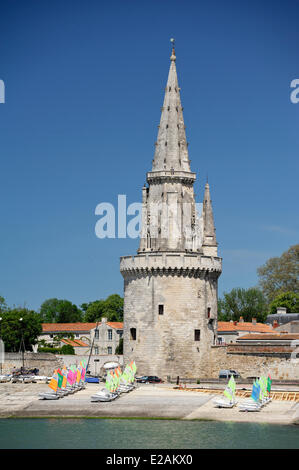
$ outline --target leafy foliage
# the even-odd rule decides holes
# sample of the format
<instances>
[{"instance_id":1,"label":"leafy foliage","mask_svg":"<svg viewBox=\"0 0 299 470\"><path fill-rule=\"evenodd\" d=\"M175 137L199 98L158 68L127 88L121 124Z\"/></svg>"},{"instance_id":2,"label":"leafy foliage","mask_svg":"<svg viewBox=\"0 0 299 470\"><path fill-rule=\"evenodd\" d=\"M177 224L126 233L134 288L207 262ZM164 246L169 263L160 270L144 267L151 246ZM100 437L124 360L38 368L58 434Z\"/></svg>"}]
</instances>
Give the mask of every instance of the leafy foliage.
<instances>
[{"instance_id":1,"label":"leafy foliage","mask_svg":"<svg viewBox=\"0 0 299 470\"><path fill-rule=\"evenodd\" d=\"M94 322L101 319L102 316L104 316L105 306L105 301L103 300L97 300L92 302L88 303L83 317L85 322Z\"/></svg>"},{"instance_id":2,"label":"leafy foliage","mask_svg":"<svg viewBox=\"0 0 299 470\"><path fill-rule=\"evenodd\" d=\"M57 347L47 346L39 346L38 351L40 353L46 353L59 354L60 350L61 349Z\"/></svg>"},{"instance_id":3,"label":"leafy foliage","mask_svg":"<svg viewBox=\"0 0 299 470\"><path fill-rule=\"evenodd\" d=\"M276 296L269 306L270 312L271 314L275 314L277 310L278 307L284 307L287 309L287 313L299 313L299 295L298 293L290 292L285 292L287 293L283 293Z\"/></svg>"},{"instance_id":4,"label":"leafy foliage","mask_svg":"<svg viewBox=\"0 0 299 470\"><path fill-rule=\"evenodd\" d=\"M123 353L123 338L120 338L119 343L115 350L115 354L118 355L122 355Z\"/></svg>"},{"instance_id":5,"label":"leafy foliage","mask_svg":"<svg viewBox=\"0 0 299 470\"><path fill-rule=\"evenodd\" d=\"M267 304L262 292L257 288L253 287L248 289L238 288L234 288L228 293L224 293L223 298L218 300L218 320L223 321L239 321L240 316L242 316L244 321L252 321L252 318L256 318L257 322L264 322L267 315Z\"/></svg>"},{"instance_id":6,"label":"leafy foliage","mask_svg":"<svg viewBox=\"0 0 299 470\"><path fill-rule=\"evenodd\" d=\"M37 339L42 331L42 327L40 317L36 312L25 309L20 309L16 308L16 309L1 312L2 319L1 324L1 335L5 345L5 351L10 352L18 352L21 348L22 337L24 338L25 350L31 351L31 346L37 343ZM20 321L21 317L23 321Z\"/></svg>"},{"instance_id":7,"label":"leafy foliage","mask_svg":"<svg viewBox=\"0 0 299 470\"><path fill-rule=\"evenodd\" d=\"M4 297L0 296L0 313L2 313L8 310L8 308L5 300Z\"/></svg>"},{"instance_id":8,"label":"leafy foliage","mask_svg":"<svg viewBox=\"0 0 299 470\"><path fill-rule=\"evenodd\" d=\"M78 307L67 300L60 300L56 298L52 298L47 300L43 302L40 309L40 313L42 322L47 323L67 323L78 322L82 321L82 311Z\"/></svg>"},{"instance_id":9,"label":"leafy foliage","mask_svg":"<svg viewBox=\"0 0 299 470\"><path fill-rule=\"evenodd\" d=\"M270 303L278 294L289 292L294 292L295 294L299 294L299 285L298 281L299 273L299 244L292 246L279 257L270 258L264 265L258 268L259 283L264 294Z\"/></svg>"},{"instance_id":10,"label":"leafy foliage","mask_svg":"<svg viewBox=\"0 0 299 470\"><path fill-rule=\"evenodd\" d=\"M61 347L45 346L41 346L38 348L38 352L42 352L49 353L65 355L74 355L75 353L74 347L70 345L64 345Z\"/></svg>"},{"instance_id":11,"label":"leafy foliage","mask_svg":"<svg viewBox=\"0 0 299 470\"><path fill-rule=\"evenodd\" d=\"M75 353L74 347L73 346L68 344L69 345L63 345L60 349L60 350L59 354L68 355L74 355Z\"/></svg>"},{"instance_id":12,"label":"leafy foliage","mask_svg":"<svg viewBox=\"0 0 299 470\"><path fill-rule=\"evenodd\" d=\"M92 322L99 321L102 317L106 317L110 321L123 321L123 298L116 294L112 294L105 299L97 300L96 301L81 305L81 308L85 310L84 319L85 322Z\"/></svg>"}]
</instances>

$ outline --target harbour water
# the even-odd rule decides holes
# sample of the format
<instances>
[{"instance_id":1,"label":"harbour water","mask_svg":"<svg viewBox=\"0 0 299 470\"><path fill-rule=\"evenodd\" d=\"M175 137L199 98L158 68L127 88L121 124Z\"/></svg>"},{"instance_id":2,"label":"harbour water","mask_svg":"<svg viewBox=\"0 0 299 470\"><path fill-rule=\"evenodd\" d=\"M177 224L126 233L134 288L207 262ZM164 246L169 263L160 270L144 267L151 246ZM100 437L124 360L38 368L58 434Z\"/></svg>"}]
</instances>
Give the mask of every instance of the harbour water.
<instances>
[{"instance_id":1,"label":"harbour water","mask_svg":"<svg viewBox=\"0 0 299 470\"><path fill-rule=\"evenodd\" d=\"M288 426L248 423L205 421L155 420L129 419L0 419L0 449L268 449L299 449L299 426Z\"/></svg>"}]
</instances>

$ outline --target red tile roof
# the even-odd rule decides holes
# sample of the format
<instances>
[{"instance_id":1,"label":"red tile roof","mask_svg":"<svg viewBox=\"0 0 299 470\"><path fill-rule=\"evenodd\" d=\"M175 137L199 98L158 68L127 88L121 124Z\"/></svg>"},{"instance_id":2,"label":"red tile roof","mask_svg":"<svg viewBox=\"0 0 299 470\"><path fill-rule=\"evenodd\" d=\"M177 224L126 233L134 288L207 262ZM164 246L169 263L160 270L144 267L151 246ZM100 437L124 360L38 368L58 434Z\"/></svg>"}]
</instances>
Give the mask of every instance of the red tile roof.
<instances>
[{"instance_id":1,"label":"red tile roof","mask_svg":"<svg viewBox=\"0 0 299 470\"><path fill-rule=\"evenodd\" d=\"M88 332L96 327L96 323L81 323L77 322L79 323L43 323L42 325L43 331L44 333L49 332L71 332L84 331L84 332L88 331Z\"/></svg>"},{"instance_id":2,"label":"red tile roof","mask_svg":"<svg viewBox=\"0 0 299 470\"><path fill-rule=\"evenodd\" d=\"M88 332L96 327L97 323L82 323L79 322L75 323L43 323L42 325L43 333L47 333L72 332ZM123 322L108 322L106 324L112 328L119 329L123 329ZM98 326L102 325L100 322Z\"/></svg>"},{"instance_id":3,"label":"red tile roof","mask_svg":"<svg viewBox=\"0 0 299 470\"><path fill-rule=\"evenodd\" d=\"M261 333L273 333L273 328L269 325L268 325L261 323L257 323L255 324L251 322L227 322L219 321L218 324L218 332L239 331L247 331Z\"/></svg>"},{"instance_id":4,"label":"red tile roof","mask_svg":"<svg viewBox=\"0 0 299 470\"><path fill-rule=\"evenodd\" d=\"M75 347L88 347L90 346L86 343L80 340L62 339L61 341L66 344Z\"/></svg>"},{"instance_id":5,"label":"red tile roof","mask_svg":"<svg viewBox=\"0 0 299 470\"><path fill-rule=\"evenodd\" d=\"M107 326L108 325L113 328L118 329L123 329L123 322L107 322Z\"/></svg>"},{"instance_id":6,"label":"red tile roof","mask_svg":"<svg viewBox=\"0 0 299 470\"><path fill-rule=\"evenodd\" d=\"M283 334L275 333L275 332L271 334L260 334L254 335L256 334L251 334L245 335L240 338L240 340L262 340L260 341L267 340L278 340L276 341L283 340L299 340L299 334Z\"/></svg>"}]
</instances>

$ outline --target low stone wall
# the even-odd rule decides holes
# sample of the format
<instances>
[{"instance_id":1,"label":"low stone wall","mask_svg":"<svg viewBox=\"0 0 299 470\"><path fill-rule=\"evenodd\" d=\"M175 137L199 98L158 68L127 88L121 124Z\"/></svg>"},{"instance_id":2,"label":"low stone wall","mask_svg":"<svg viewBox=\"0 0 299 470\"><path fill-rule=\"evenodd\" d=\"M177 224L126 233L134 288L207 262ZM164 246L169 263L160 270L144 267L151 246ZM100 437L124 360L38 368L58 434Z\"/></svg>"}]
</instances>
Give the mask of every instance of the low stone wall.
<instances>
[{"instance_id":1,"label":"low stone wall","mask_svg":"<svg viewBox=\"0 0 299 470\"><path fill-rule=\"evenodd\" d=\"M51 353L33 353L25 352L24 355L24 367L29 368L35 368L39 369L39 375L52 376L53 371L63 364L59 355L58 357ZM4 361L2 364L2 374L10 374L13 368L19 368L23 366L23 357L22 353L5 353Z\"/></svg>"},{"instance_id":2,"label":"low stone wall","mask_svg":"<svg viewBox=\"0 0 299 470\"><path fill-rule=\"evenodd\" d=\"M91 375L103 375L103 367L106 363L113 362L118 363L121 367L123 364L123 355L91 355L90 358L88 370L90 371ZM59 358L61 358L63 363L67 366L74 365L79 365L82 360L85 360L87 364L90 355L59 355Z\"/></svg>"},{"instance_id":3,"label":"low stone wall","mask_svg":"<svg viewBox=\"0 0 299 470\"><path fill-rule=\"evenodd\" d=\"M39 375L52 376L53 371L58 368L60 368L64 365L68 366L73 365L79 365L82 360L88 361L89 355L55 355L51 353L26 353L24 355L24 367L29 368L35 368L39 369ZM122 366L123 364L123 355L93 355L90 357L89 368L92 375L101 375L103 372L103 365L109 362L115 362ZM2 362L2 374L10 374L14 367L18 369L23 366L23 360L22 353L5 353L5 359L3 364Z\"/></svg>"},{"instance_id":4,"label":"low stone wall","mask_svg":"<svg viewBox=\"0 0 299 470\"><path fill-rule=\"evenodd\" d=\"M210 368L208 373L208 368L203 378L207 375L212 378L218 378L220 369L232 369L238 371L243 378L270 374L273 380L299 380L299 359L295 359L291 358L292 349L286 346L276 348L264 346L250 346L230 345L228 346L212 346L209 364Z\"/></svg>"}]
</instances>

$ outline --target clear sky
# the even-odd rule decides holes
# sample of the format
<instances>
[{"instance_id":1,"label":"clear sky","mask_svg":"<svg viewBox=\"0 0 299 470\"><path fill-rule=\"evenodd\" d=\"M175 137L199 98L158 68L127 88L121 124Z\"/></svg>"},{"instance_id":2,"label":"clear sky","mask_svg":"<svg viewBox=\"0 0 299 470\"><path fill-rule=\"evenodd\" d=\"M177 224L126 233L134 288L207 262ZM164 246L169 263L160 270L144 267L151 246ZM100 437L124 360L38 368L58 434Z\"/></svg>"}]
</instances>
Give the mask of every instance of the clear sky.
<instances>
[{"instance_id":1,"label":"clear sky","mask_svg":"<svg viewBox=\"0 0 299 470\"><path fill-rule=\"evenodd\" d=\"M192 170L197 173L196 189L197 201L201 202L207 173L210 182L219 251L223 259L223 271L219 281L219 295L235 287L249 287L257 284L256 268L273 256L278 256L298 241L298 185L299 105L290 101L290 82L299 76L299 1L252 0L248 1L135 0L102 1L96 0L6 1L0 2L0 79L4 81L6 89L5 103L0 105L0 291L10 305L25 305L36 310L45 299L53 297L68 299L77 304L103 298L112 293L123 294L123 282L119 269L119 256L137 253L138 239L98 239L95 234L95 207L101 202L117 203L117 194L126 194L128 204L141 201L141 189L150 170L170 61L170 37L176 40L177 67Z\"/></svg>"}]
</instances>

